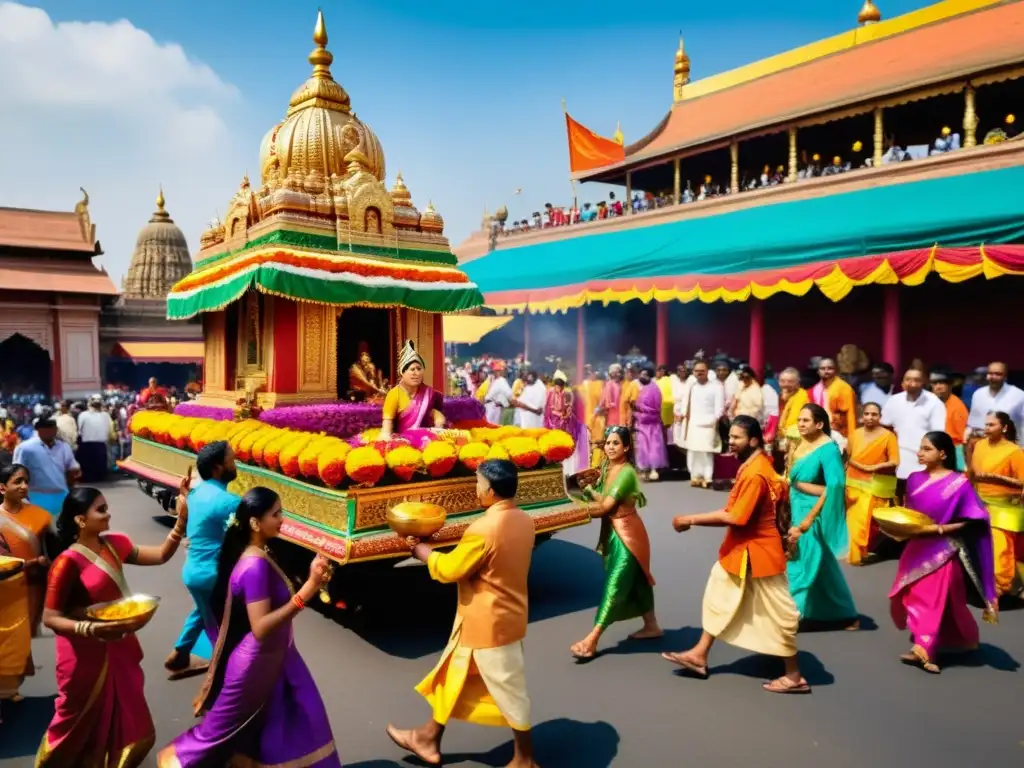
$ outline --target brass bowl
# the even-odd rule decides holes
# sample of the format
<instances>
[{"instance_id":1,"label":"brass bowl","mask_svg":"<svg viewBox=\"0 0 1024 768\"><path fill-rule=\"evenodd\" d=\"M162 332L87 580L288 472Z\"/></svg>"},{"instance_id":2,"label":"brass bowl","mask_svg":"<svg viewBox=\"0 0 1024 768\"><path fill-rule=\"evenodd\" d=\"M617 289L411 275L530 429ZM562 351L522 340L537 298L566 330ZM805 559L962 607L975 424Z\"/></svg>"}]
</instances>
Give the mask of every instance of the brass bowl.
<instances>
[{"instance_id":1,"label":"brass bowl","mask_svg":"<svg viewBox=\"0 0 1024 768\"><path fill-rule=\"evenodd\" d=\"M146 625L155 613L160 602L160 598L143 594L139 594L104 603L93 605L86 609L86 615L92 619L105 622L130 622L138 629Z\"/></svg>"},{"instance_id":2,"label":"brass bowl","mask_svg":"<svg viewBox=\"0 0 1024 768\"><path fill-rule=\"evenodd\" d=\"M388 510L387 515L387 522L394 532L400 536L406 537L410 536L422 539L429 538L444 526L447 515L446 510L441 506L427 503L406 501L398 504Z\"/></svg>"},{"instance_id":3,"label":"brass bowl","mask_svg":"<svg viewBox=\"0 0 1024 768\"><path fill-rule=\"evenodd\" d=\"M21 558L6 556L0 556L0 573L15 571L24 566L25 561Z\"/></svg>"},{"instance_id":4,"label":"brass bowl","mask_svg":"<svg viewBox=\"0 0 1024 768\"><path fill-rule=\"evenodd\" d=\"M888 507L876 509L872 516L882 533L898 541L902 541L921 534L925 528L935 525L935 521L925 514L903 507Z\"/></svg>"}]
</instances>

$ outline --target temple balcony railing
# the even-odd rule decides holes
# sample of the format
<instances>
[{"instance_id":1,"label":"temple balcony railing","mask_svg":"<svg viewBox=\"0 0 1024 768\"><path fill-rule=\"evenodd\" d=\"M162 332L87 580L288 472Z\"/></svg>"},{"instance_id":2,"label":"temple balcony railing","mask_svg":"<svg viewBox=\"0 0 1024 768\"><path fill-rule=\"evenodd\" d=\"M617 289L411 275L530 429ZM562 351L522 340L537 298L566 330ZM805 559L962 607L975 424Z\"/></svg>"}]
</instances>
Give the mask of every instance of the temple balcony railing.
<instances>
[{"instance_id":1,"label":"temple balcony railing","mask_svg":"<svg viewBox=\"0 0 1024 768\"><path fill-rule=\"evenodd\" d=\"M501 250L623 230L718 215L754 207L847 193L866 188L891 185L1024 165L1024 136L1000 143L966 148L935 156L874 167L861 168L834 175L816 177L783 184L666 206L596 221L510 232L490 233L490 250Z\"/></svg>"}]
</instances>

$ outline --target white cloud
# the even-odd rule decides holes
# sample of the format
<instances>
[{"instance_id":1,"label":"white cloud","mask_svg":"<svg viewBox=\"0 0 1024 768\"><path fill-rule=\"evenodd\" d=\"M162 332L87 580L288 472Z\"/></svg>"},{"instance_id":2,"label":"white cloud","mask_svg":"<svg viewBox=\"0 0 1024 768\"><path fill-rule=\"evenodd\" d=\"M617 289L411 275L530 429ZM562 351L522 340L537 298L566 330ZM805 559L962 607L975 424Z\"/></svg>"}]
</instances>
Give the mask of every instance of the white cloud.
<instances>
[{"instance_id":1,"label":"white cloud","mask_svg":"<svg viewBox=\"0 0 1024 768\"><path fill-rule=\"evenodd\" d=\"M119 280L128 266L137 233L152 213L158 185L163 184L169 213L186 234L194 255L201 229L229 199L247 165L243 158L256 155L257 145L239 147L226 115L238 113L239 93L210 67L193 59L178 43L160 43L128 21L105 22L75 21L54 23L44 10L10 2L0 2L0 99L4 116L0 123L0 145L7 149L0 171L0 205L70 211L80 197L79 186L89 191L91 214L106 255L98 261Z\"/></svg>"}]
</instances>

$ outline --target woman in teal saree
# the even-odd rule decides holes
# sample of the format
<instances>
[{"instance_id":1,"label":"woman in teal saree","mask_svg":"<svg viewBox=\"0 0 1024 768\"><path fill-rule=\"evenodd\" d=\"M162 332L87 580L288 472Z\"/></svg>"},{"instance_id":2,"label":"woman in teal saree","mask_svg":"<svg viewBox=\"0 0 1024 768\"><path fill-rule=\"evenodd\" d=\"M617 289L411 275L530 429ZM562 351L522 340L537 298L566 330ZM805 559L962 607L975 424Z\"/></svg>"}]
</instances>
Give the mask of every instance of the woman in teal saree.
<instances>
[{"instance_id":1,"label":"woman in teal saree","mask_svg":"<svg viewBox=\"0 0 1024 768\"><path fill-rule=\"evenodd\" d=\"M800 411L797 424L802 439L795 451L789 473L792 526L789 537L791 545L795 549L787 568L791 592L803 621L832 624L843 624L850 629L859 629L859 616L836 556L847 554L849 546L845 515L845 471L840 450L830 436L829 418L824 409L815 404L808 404Z\"/></svg>"},{"instance_id":2,"label":"woman in teal saree","mask_svg":"<svg viewBox=\"0 0 1024 768\"><path fill-rule=\"evenodd\" d=\"M646 500L640 489L639 477L631 461L631 435L626 427L614 426L605 431L605 457L599 481L585 491L595 504L591 511L592 517L601 517L601 531L597 550L603 555L605 574L604 590L593 628L587 637L571 646L571 654L580 661L594 658L601 635L613 623L639 617L643 619L643 628L630 635L630 639L652 639L664 636L654 612L653 578L650 571L650 540L637 510L645 506Z\"/></svg>"}]
</instances>

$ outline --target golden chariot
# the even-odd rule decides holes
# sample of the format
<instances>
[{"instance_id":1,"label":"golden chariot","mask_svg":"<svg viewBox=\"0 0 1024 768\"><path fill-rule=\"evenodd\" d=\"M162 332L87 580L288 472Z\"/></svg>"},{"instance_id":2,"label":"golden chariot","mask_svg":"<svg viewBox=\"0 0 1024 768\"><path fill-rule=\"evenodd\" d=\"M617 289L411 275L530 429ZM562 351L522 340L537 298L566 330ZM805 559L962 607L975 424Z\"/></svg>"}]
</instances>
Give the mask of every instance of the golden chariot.
<instances>
[{"instance_id":1,"label":"golden chariot","mask_svg":"<svg viewBox=\"0 0 1024 768\"><path fill-rule=\"evenodd\" d=\"M180 405L174 413L132 419L132 454L121 465L149 493L169 499L205 440L232 435L240 472L230 489L240 494L259 484L279 492L286 514L281 537L308 550L321 551L340 564L407 557L409 548L387 526L387 511L402 501L422 501L445 507L448 522L430 540L436 546L453 545L481 510L475 494L475 479L459 445L456 465L443 477L419 469L398 479L390 472L373 483L329 483L298 468L330 468L331 451L350 457L355 449L341 445L380 423L380 395L397 377L398 352L410 339L425 362L428 383L438 392L446 390L442 316L472 310L484 303L478 289L459 268L443 231L443 220L430 203L421 213L399 173L390 191L385 186L385 155L376 135L354 114L348 93L332 78L324 18L319 14L313 37L312 76L294 92L284 119L268 131L260 146L260 184L243 179L223 218L203 233L193 272L173 287L167 302L171 320L203 316L205 390L197 401ZM539 535L590 522L587 510L566 498L559 460L529 460L533 467L520 472L520 503L534 518ZM498 443L498 428L485 424L481 405L465 399L445 399L445 416L474 441L479 433ZM241 429L275 429L283 436L259 446L238 438ZM535 435L518 438L527 454L536 443ZM301 456L285 434L305 447Z\"/></svg>"}]
</instances>

